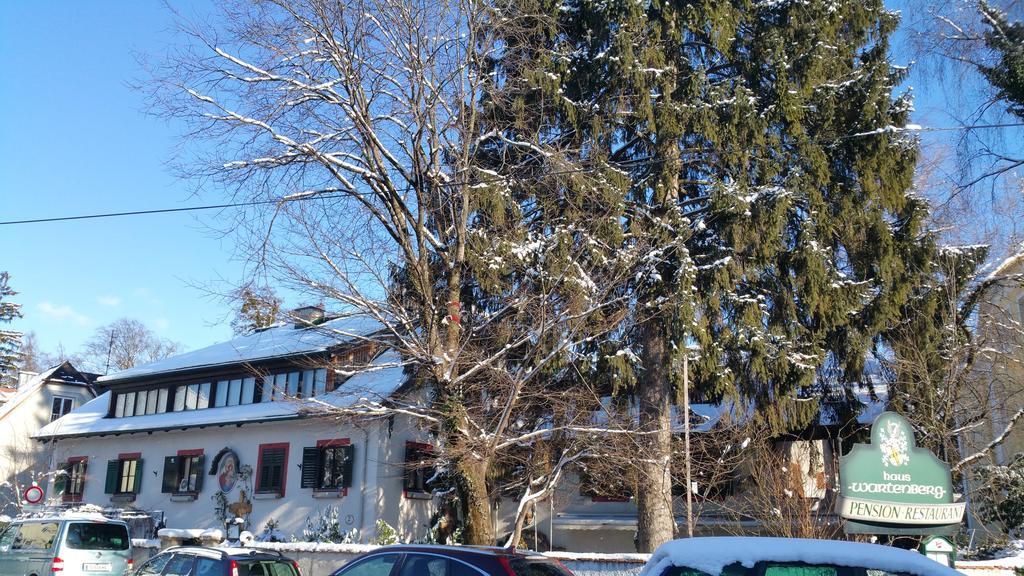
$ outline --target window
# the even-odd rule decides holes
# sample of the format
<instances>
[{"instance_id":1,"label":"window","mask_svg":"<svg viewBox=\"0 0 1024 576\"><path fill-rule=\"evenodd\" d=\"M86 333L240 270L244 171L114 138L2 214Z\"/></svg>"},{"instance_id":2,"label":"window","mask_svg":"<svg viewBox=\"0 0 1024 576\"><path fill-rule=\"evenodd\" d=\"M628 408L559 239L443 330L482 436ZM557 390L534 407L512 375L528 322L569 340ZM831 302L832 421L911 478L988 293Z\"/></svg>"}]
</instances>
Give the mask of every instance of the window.
<instances>
[{"instance_id":1,"label":"window","mask_svg":"<svg viewBox=\"0 0 1024 576\"><path fill-rule=\"evenodd\" d=\"M256 381L255 377L247 377L242 380L242 393L241 404L245 405L254 403L255 399L255 385Z\"/></svg>"},{"instance_id":2,"label":"window","mask_svg":"<svg viewBox=\"0 0 1024 576\"><path fill-rule=\"evenodd\" d=\"M124 525L93 522L78 522L69 525L66 541L69 548L83 550L127 550L129 546L129 537L127 529Z\"/></svg>"},{"instance_id":3,"label":"window","mask_svg":"<svg viewBox=\"0 0 1024 576\"><path fill-rule=\"evenodd\" d=\"M222 576L224 569L220 560L216 559L197 556L194 576ZM250 574L255 574L255 572L250 571Z\"/></svg>"},{"instance_id":4,"label":"window","mask_svg":"<svg viewBox=\"0 0 1024 576\"><path fill-rule=\"evenodd\" d=\"M260 493L275 493L284 497L286 484L288 452L288 443L279 443L277 444L260 444L257 468L258 472L255 492Z\"/></svg>"},{"instance_id":5,"label":"window","mask_svg":"<svg viewBox=\"0 0 1024 576\"><path fill-rule=\"evenodd\" d=\"M343 571L344 576L378 576L381 574L390 574L399 557L397 554L389 553L371 557L356 563L350 567L346 567Z\"/></svg>"},{"instance_id":6,"label":"window","mask_svg":"<svg viewBox=\"0 0 1024 576\"><path fill-rule=\"evenodd\" d=\"M160 574L172 556L172 554L166 553L155 556L142 565L137 573L137 576L156 576Z\"/></svg>"},{"instance_id":7,"label":"window","mask_svg":"<svg viewBox=\"0 0 1024 576\"><path fill-rule=\"evenodd\" d=\"M21 524L20 529L11 546L11 550L51 550L59 530L59 525L55 522L28 522Z\"/></svg>"},{"instance_id":8,"label":"window","mask_svg":"<svg viewBox=\"0 0 1024 576\"><path fill-rule=\"evenodd\" d=\"M406 496L426 495L430 493L429 481L434 474L434 451L432 445L413 442L407 442L405 454L404 489Z\"/></svg>"},{"instance_id":9,"label":"window","mask_svg":"<svg viewBox=\"0 0 1024 576\"><path fill-rule=\"evenodd\" d=\"M180 450L176 456L165 457L164 462L161 491L163 493L196 494L202 491L204 460L203 449L195 450Z\"/></svg>"},{"instance_id":10,"label":"window","mask_svg":"<svg viewBox=\"0 0 1024 576\"><path fill-rule=\"evenodd\" d=\"M319 441L316 447L308 447L303 450L301 487L322 490L343 491L352 485L354 457L354 448L350 443L349 439Z\"/></svg>"},{"instance_id":11,"label":"window","mask_svg":"<svg viewBox=\"0 0 1024 576\"><path fill-rule=\"evenodd\" d=\"M55 396L52 402L50 422L54 421L68 413L72 410L73 402L73 398L65 397Z\"/></svg>"},{"instance_id":12,"label":"window","mask_svg":"<svg viewBox=\"0 0 1024 576\"><path fill-rule=\"evenodd\" d=\"M135 412L136 392L130 392L123 395L125 398L124 411L123 415L127 417L134 416Z\"/></svg>"},{"instance_id":13,"label":"window","mask_svg":"<svg viewBox=\"0 0 1024 576\"><path fill-rule=\"evenodd\" d=\"M57 494L62 494L64 502L77 502L81 501L83 495L87 461L85 457L71 457L62 467L63 473L57 475L54 481L54 492Z\"/></svg>"},{"instance_id":14,"label":"window","mask_svg":"<svg viewBox=\"0 0 1024 576\"><path fill-rule=\"evenodd\" d=\"M191 572L192 567L196 556L183 553L175 553L172 559L168 562L163 574L165 576L188 576Z\"/></svg>"},{"instance_id":15,"label":"window","mask_svg":"<svg viewBox=\"0 0 1024 576\"><path fill-rule=\"evenodd\" d=\"M115 495L137 495L141 487L142 473L142 461L140 453L119 454L118 460L108 460L105 488L105 493Z\"/></svg>"}]
</instances>

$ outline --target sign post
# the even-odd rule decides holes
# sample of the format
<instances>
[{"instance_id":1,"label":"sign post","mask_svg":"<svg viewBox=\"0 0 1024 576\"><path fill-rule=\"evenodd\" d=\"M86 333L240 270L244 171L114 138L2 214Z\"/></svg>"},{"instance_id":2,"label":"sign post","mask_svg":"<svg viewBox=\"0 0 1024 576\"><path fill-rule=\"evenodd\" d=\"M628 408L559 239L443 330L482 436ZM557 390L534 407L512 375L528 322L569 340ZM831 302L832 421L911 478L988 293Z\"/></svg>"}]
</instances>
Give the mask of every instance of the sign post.
<instances>
[{"instance_id":1,"label":"sign post","mask_svg":"<svg viewBox=\"0 0 1024 576\"><path fill-rule=\"evenodd\" d=\"M955 503L949 466L938 459L928 450L917 447L912 428L902 416L891 412L885 412L877 417L872 427L870 444L855 444L852 449L840 462L840 492L835 511L846 520L844 529L847 534L947 535L955 533L964 515L965 503Z\"/></svg>"}]
</instances>

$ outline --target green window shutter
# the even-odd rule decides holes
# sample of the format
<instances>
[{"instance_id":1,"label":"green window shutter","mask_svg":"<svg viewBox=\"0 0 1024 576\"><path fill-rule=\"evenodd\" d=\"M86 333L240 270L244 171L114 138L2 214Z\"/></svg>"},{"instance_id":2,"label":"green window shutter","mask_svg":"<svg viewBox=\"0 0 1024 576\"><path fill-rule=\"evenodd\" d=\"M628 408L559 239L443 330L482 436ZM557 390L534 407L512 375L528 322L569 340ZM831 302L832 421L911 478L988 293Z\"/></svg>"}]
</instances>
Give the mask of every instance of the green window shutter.
<instances>
[{"instance_id":1,"label":"green window shutter","mask_svg":"<svg viewBox=\"0 0 1024 576\"><path fill-rule=\"evenodd\" d=\"M107 464L105 485L104 494L112 494L116 493L120 468L120 460L110 460Z\"/></svg>"},{"instance_id":2,"label":"green window shutter","mask_svg":"<svg viewBox=\"0 0 1024 576\"><path fill-rule=\"evenodd\" d=\"M136 472L133 489L133 493L137 495L140 494L142 480L144 467L143 466L143 459L139 458L136 462Z\"/></svg>"},{"instance_id":3,"label":"green window shutter","mask_svg":"<svg viewBox=\"0 0 1024 576\"><path fill-rule=\"evenodd\" d=\"M352 486L353 481L354 455L354 446L350 445L342 446L342 452L344 456L343 469L343 475L342 486L347 488Z\"/></svg>"},{"instance_id":4,"label":"green window shutter","mask_svg":"<svg viewBox=\"0 0 1024 576\"><path fill-rule=\"evenodd\" d=\"M172 493L177 491L178 479L177 481L178 469L178 458L174 456L164 457L164 464L162 478L161 493Z\"/></svg>"},{"instance_id":5,"label":"green window shutter","mask_svg":"<svg viewBox=\"0 0 1024 576\"><path fill-rule=\"evenodd\" d=\"M301 488L316 488L320 485L318 481L320 472L320 449L316 447L305 447L303 451L301 473Z\"/></svg>"},{"instance_id":6,"label":"green window shutter","mask_svg":"<svg viewBox=\"0 0 1024 576\"><path fill-rule=\"evenodd\" d=\"M197 493L202 491L204 473L205 469L204 461L205 457L204 455L200 455L197 459L197 476L195 484L195 490Z\"/></svg>"},{"instance_id":7,"label":"green window shutter","mask_svg":"<svg viewBox=\"0 0 1024 576\"><path fill-rule=\"evenodd\" d=\"M68 483L71 470L71 466L65 462L60 465L60 473L55 474L53 491L55 496L60 496L64 494Z\"/></svg>"}]
</instances>

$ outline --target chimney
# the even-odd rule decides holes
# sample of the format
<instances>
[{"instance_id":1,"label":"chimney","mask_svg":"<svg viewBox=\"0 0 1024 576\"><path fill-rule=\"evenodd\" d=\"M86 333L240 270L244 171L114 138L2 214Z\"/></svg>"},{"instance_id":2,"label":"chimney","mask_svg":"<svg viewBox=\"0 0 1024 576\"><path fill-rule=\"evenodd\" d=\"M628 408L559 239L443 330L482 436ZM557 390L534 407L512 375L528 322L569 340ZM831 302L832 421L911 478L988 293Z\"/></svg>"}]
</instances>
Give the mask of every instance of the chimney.
<instances>
[{"instance_id":1,"label":"chimney","mask_svg":"<svg viewBox=\"0 0 1024 576\"><path fill-rule=\"evenodd\" d=\"M323 322L325 318L325 312L323 308L319 306L303 306L290 312L289 315L294 321L294 328L305 328L317 325Z\"/></svg>"}]
</instances>

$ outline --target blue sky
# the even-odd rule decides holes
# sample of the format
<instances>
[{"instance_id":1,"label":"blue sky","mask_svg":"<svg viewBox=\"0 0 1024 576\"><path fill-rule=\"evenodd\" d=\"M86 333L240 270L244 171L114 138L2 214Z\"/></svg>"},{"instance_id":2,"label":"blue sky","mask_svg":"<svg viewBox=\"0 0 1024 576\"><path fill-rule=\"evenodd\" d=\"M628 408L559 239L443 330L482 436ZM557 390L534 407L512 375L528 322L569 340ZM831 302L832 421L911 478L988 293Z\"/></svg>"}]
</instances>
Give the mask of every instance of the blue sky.
<instances>
[{"instance_id":1,"label":"blue sky","mask_svg":"<svg viewBox=\"0 0 1024 576\"><path fill-rule=\"evenodd\" d=\"M21 219L181 206L198 203L185 183L176 179L166 165L179 141L175 126L145 114L145 98L128 84L146 78L134 55L140 52L159 57L175 39L171 14L157 1L107 2L0 2L0 220ZM0 270L8 271L25 315L13 328L36 332L41 349L52 352L61 344L72 353L99 326L124 316L140 319L161 335L193 349L231 336L225 321L226 306L193 287L237 275L238 266L232 262L230 243L213 237L192 214L174 214L0 227Z\"/></svg>"},{"instance_id":2,"label":"blue sky","mask_svg":"<svg viewBox=\"0 0 1024 576\"><path fill-rule=\"evenodd\" d=\"M178 125L145 114L145 98L129 85L147 78L135 55L140 53L157 60L182 39L173 32L173 15L159 2L148 0L94 2L0 2L0 221L187 206L220 200L215 190L200 199L191 197L188 184L177 179L167 165L180 141ZM96 328L123 316L141 319L160 335L194 349L229 337L230 308L208 295L202 286L225 287L217 281L237 279L241 267L233 260L231 241L215 237L193 213L172 214L0 227L0 269L11 273L11 286L20 292L13 300L22 304L24 316L13 328L36 333L42 350L53 353L59 345L74 353ZM916 122L929 126L954 124L945 97L925 71L913 70L911 80L917 101ZM177 9L187 13L209 11L209 4L198 1L173 3ZM907 64L912 57L897 38L894 63ZM941 147L950 137L924 135L926 144ZM893 0L893 6L911 14L915 3Z\"/></svg>"}]
</instances>

